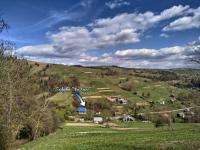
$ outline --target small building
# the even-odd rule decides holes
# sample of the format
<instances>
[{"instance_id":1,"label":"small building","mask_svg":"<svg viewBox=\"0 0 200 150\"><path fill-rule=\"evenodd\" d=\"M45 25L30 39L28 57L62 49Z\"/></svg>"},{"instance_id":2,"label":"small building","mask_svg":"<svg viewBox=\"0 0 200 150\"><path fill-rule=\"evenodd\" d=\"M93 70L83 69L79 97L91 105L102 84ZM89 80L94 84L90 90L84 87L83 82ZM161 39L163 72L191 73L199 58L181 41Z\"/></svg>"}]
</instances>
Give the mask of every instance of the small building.
<instances>
[{"instance_id":1,"label":"small building","mask_svg":"<svg viewBox=\"0 0 200 150\"><path fill-rule=\"evenodd\" d=\"M103 123L103 118L101 117L93 117L93 122L96 123Z\"/></svg>"},{"instance_id":2,"label":"small building","mask_svg":"<svg viewBox=\"0 0 200 150\"><path fill-rule=\"evenodd\" d=\"M165 105L165 101L164 98L160 98L162 99L156 101L156 103L161 105Z\"/></svg>"},{"instance_id":3,"label":"small building","mask_svg":"<svg viewBox=\"0 0 200 150\"><path fill-rule=\"evenodd\" d=\"M107 96L106 99L111 102L117 102L117 100L118 96Z\"/></svg>"},{"instance_id":4,"label":"small building","mask_svg":"<svg viewBox=\"0 0 200 150\"><path fill-rule=\"evenodd\" d=\"M177 117L184 119L186 122L193 122L195 115L195 113L189 110L185 110L182 112L177 113Z\"/></svg>"},{"instance_id":5,"label":"small building","mask_svg":"<svg viewBox=\"0 0 200 150\"><path fill-rule=\"evenodd\" d=\"M161 105L164 105L165 103L166 102L162 99L157 102Z\"/></svg>"},{"instance_id":6,"label":"small building","mask_svg":"<svg viewBox=\"0 0 200 150\"><path fill-rule=\"evenodd\" d=\"M127 104L127 100L126 99L119 96L107 96L106 98L108 101L122 104Z\"/></svg>"},{"instance_id":7,"label":"small building","mask_svg":"<svg viewBox=\"0 0 200 150\"><path fill-rule=\"evenodd\" d=\"M123 119L122 117L123 122L135 121L135 118L129 115L123 115Z\"/></svg>"},{"instance_id":8,"label":"small building","mask_svg":"<svg viewBox=\"0 0 200 150\"><path fill-rule=\"evenodd\" d=\"M176 100L176 98L171 98L170 101L172 103L174 103Z\"/></svg>"},{"instance_id":9,"label":"small building","mask_svg":"<svg viewBox=\"0 0 200 150\"><path fill-rule=\"evenodd\" d=\"M172 93L170 96L171 99L170 100L171 103L174 103L176 100L176 95Z\"/></svg>"},{"instance_id":10,"label":"small building","mask_svg":"<svg viewBox=\"0 0 200 150\"><path fill-rule=\"evenodd\" d=\"M78 107L77 110L78 113L81 114L86 114L87 109L84 107Z\"/></svg>"},{"instance_id":11,"label":"small building","mask_svg":"<svg viewBox=\"0 0 200 150\"><path fill-rule=\"evenodd\" d=\"M127 104L127 100L123 98L119 98L117 101L121 104Z\"/></svg>"},{"instance_id":12,"label":"small building","mask_svg":"<svg viewBox=\"0 0 200 150\"><path fill-rule=\"evenodd\" d=\"M184 119L185 117L185 116L184 112L179 112L178 114L177 112L177 117Z\"/></svg>"}]
</instances>

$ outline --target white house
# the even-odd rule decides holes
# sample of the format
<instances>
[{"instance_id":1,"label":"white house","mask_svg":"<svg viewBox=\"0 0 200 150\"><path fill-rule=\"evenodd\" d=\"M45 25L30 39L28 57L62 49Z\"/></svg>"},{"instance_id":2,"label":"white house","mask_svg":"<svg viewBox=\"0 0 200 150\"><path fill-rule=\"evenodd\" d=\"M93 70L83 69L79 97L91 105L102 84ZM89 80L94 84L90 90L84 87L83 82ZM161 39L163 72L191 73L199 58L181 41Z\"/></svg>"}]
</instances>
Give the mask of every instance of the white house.
<instances>
[{"instance_id":1,"label":"white house","mask_svg":"<svg viewBox=\"0 0 200 150\"><path fill-rule=\"evenodd\" d=\"M103 123L103 118L101 117L93 117L93 122L96 123Z\"/></svg>"}]
</instances>

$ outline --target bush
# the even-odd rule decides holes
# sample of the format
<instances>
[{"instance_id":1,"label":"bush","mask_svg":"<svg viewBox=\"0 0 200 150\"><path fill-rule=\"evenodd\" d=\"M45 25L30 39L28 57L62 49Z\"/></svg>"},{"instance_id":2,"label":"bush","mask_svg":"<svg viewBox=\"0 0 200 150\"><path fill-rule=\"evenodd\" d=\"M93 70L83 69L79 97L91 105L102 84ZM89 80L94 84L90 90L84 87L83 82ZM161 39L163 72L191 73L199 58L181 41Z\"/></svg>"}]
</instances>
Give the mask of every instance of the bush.
<instances>
[{"instance_id":1,"label":"bush","mask_svg":"<svg viewBox=\"0 0 200 150\"><path fill-rule=\"evenodd\" d=\"M136 90L135 92L133 92L134 95L138 95L137 94Z\"/></svg>"},{"instance_id":2,"label":"bush","mask_svg":"<svg viewBox=\"0 0 200 150\"><path fill-rule=\"evenodd\" d=\"M126 82L121 84L120 83L119 87L124 90L129 91L133 90L132 89L132 83L130 82Z\"/></svg>"},{"instance_id":3,"label":"bush","mask_svg":"<svg viewBox=\"0 0 200 150\"><path fill-rule=\"evenodd\" d=\"M165 126L164 125L164 124L163 122L160 118L156 120L154 124L154 126L157 128Z\"/></svg>"},{"instance_id":4,"label":"bush","mask_svg":"<svg viewBox=\"0 0 200 150\"><path fill-rule=\"evenodd\" d=\"M26 127L22 127L19 131L16 138L19 139L29 139L31 136L32 132L30 127L28 126L24 126Z\"/></svg>"}]
</instances>

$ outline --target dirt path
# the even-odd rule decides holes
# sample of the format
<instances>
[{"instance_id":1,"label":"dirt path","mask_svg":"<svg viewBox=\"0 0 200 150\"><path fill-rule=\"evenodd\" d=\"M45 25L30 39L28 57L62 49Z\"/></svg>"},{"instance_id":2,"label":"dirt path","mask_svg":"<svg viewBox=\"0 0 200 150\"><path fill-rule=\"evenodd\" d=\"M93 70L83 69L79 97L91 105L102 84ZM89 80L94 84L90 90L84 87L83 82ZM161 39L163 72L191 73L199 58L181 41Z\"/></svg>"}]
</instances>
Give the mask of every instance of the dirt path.
<instances>
[{"instance_id":1,"label":"dirt path","mask_svg":"<svg viewBox=\"0 0 200 150\"><path fill-rule=\"evenodd\" d=\"M198 106L196 107L189 107L181 109L178 109L166 111L153 112L141 113L140 112L141 115L148 114L157 114L168 113L181 111L185 110L189 110L195 108L199 107Z\"/></svg>"},{"instance_id":2,"label":"dirt path","mask_svg":"<svg viewBox=\"0 0 200 150\"><path fill-rule=\"evenodd\" d=\"M65 126L101 126L99 124L89 123L83 123L79 122L81 123L66 123Z\"/></svg>"}]
</instances>

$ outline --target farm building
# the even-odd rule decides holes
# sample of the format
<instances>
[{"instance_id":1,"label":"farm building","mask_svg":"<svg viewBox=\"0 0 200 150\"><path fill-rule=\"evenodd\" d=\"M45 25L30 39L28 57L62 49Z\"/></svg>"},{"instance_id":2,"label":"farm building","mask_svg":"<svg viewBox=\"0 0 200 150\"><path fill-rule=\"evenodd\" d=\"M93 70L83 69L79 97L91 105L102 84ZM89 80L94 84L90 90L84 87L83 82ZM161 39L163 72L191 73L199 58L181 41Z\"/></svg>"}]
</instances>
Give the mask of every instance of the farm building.
<instances>
[{"instance_id":1,"label":"farm building","mask_svg":"<svg viewBox=\"0 0 200 150\"><path fill-rule=\"evenodd\" d=\"M77 112L80 114L86 114L86 108L84 107L79 107L78 109L77 107Z\"/></svg>"},{"instance_id":2,"label":"farm building","mask_svg":"<svg viewBox=\"0 0 200 150\"><path fill-rule=\"evenodd\" d=\"M178 113L177 112L177 117L179 117L183 119L187 122L193 122L191 121L195 120L195 113L189 110L185 110L185 111Z\"/></svg>"},{"instance_id":3,"label":"farm building","mask_svg":"<svg viewBox=\"0 0 200 150\"><path fill-rule=\"evenodd\" d=\"M103 123L103 118L101 117L94 117L93 120L94 123Z\"/></svg>"},{"instance_id":4,"label":"farm building","mask_svg":"<svg viewBox=\"0 0 200 150\"><path fill-rule=\"evenodd\" d=\"M122 104L127 104L127 100L119 96L109 96L105 98L108 100L108 101Z\"/></svg>"},{"instance_id":5,"label":"farm building","mask_svg":"<svg viewBox=\"0 0 200 150\"><path fill-rule=\"evenodd\" d=\"M158 104L162 105L166 104L165 103L164 99L161 99L157 101Z\"/></svg>"},{"instance_id":6,"label":"farm building","mask_svg":"<svg viewBox=\"0 0 200 150\"><path fill-rule=\"evenodd\" d=\"M135 118L129 115L123 115L123 119L122 117L123 122L135 121Z\"/></svg>"}]
</instances>

